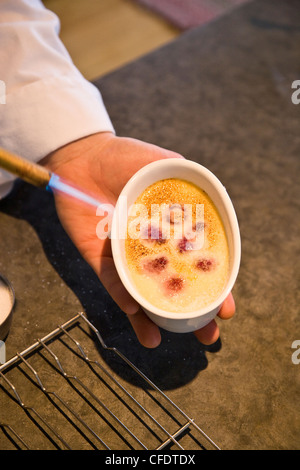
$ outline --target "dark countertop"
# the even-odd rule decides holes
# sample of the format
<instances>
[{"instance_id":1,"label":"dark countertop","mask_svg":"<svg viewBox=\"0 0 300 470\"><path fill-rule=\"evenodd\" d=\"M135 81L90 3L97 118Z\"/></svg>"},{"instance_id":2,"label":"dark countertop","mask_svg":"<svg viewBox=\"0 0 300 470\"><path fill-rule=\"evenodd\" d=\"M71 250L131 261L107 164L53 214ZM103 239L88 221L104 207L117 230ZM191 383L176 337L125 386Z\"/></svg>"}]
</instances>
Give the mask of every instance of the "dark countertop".
<instances>
[{"instance_id":1,"label":"dark countertop","mask_svg":"<svg viewBox=\"0 0 300 470\"><path fill-rule=\"evenodd\" d=\"M234 292L237 308L236 316L228 322L221 322L221 340L209 348L198 344L192 334L178 335L164 332L161 346L155 350L147 350L138 344L125 317L114 304L64 233L56 216L52 196L21 183L8 199L0 203L0 271L13 283L17 299L12 329L6 343L8 359L83 309L100 330L106 343L119 349L180 406L224 449L300 449L299 389L300 366L292 362L292 342L300 340L299 291L299 217L300 105L292 104L292 82L300 79L300 9L298 0L260 0L253 2L208 25L183 34L178 40L97 81L118 134L144 140L173 150L208 167L224 183L234 203L240 224L242 240L242 264ZM0 410L0 421L7 421L12 414L8 406ZM123 371L118 362L108 364L122 378ZM0 449L9 445L0 433Z\"/></svg>"}]
</instances>

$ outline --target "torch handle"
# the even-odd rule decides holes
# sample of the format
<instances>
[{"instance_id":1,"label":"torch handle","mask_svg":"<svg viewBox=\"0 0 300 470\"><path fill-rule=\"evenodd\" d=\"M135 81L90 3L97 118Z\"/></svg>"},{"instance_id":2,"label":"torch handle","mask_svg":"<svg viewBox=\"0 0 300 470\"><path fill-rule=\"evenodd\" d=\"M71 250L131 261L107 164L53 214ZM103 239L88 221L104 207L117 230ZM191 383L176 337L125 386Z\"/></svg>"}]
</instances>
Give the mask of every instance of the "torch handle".
<instances>
[{"instance_id":1,"label":"torch handle","mask_svg":"<svg viewBox=\"0 0 300 470\"><path fill-rule=\"evenodd\" d=\"M46 188L48 184L51 177L51 172L42 166L35 163L29 161L17 155L13 154L9 152L4 149L0 148L0 167L5 170L15 175L25 181L35 186L42 188Z\"/></svg>"}]
</instances>

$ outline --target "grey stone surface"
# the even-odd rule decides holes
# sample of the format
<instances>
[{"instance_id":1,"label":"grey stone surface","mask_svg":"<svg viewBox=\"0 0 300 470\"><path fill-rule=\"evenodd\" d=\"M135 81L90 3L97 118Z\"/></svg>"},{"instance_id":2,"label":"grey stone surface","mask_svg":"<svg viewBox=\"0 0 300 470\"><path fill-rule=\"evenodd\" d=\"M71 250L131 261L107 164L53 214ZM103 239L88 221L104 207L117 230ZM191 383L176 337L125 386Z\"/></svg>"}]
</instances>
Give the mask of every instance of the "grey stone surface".
<instances>
[{"instance_id":1,"label":"grey stone surface","mask_svg":"<svg viewBox=\"0 0 300 470\"><path fill-rule=\"evenodd\" d=\"M192 334L178 335L164 332L161 347L150 351L139 345L124 315L120 312L66 236L57 218L51 195L21 184L8 199L0 203L0 271L13 283L17 300L12 328L6 343L9 358L81 310L99 327L107 344L117 347L160 387L224 449L300 449L299 389L300 366L292 363L292 343L300 338L299 303L299 210L300 106L291 103L292 82L300 79L300 6L297 0L259 0L251 3L208 25L184 34L177 40L147 56L97 81L118 134L145 140L181 153L187 158L200 162L216 174L225 185L234 203L240 224L242 240L242 261L240 273L234 289L237 309L236 317L227 322L220 322L221 340L211 347L204 347L196 341ZM130 381L118 361L109 361L109 366L120 378ZM7 421L12 413L8 406L0 408L0 422ZM134 384L140 395L139 384Z\"/></svg>"}]
</instances>

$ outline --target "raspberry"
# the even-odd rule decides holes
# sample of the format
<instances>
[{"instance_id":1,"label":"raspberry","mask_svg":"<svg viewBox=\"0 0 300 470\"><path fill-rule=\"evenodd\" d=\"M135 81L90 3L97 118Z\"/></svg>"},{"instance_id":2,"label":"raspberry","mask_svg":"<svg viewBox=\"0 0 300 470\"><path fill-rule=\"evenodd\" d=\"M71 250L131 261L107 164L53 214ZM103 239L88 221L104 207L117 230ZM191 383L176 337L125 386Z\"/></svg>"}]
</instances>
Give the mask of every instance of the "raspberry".
<instances>
[{"instance_id":1,"label":"raspberry","mask_svg":"<svg viewBox=\"0 0 300 470\"><path fill-rule=\"evenodd\" d=\"M196 267L200 270L204 271L205 272L211 271L215 267L215 263L213 259L209 259L203 258L199 260L198 260L196 264Z\"/></svg>"},{"instance_id":2,"label":"raspberry","mask_svg":"<svg viewBox=\"0 0 300 470\"><path fill-rule=\"evenodd\" d=\"M173 295L181 291L183 287L184 283L184 281L182 278L178 277L171 277L165 282L165 286L169 294Z\"/></svg>"},{"instance_id":3,"label":"raspberry","mask_svg":"<svg viewBox=\"0 0 300 470\"><path fill-rule=\"evenodd\" d=\"M151 227L151 224L149 224L147 230L146 228L145 238L150 242L154 242L160 245L166 243L166 239L163 236L162 231L160 228L156 227Z\"/></svg>"},{"instance_id":4,"label":"raspberry","mask_svg":"<svg viewBox=\"0 0 300 470\"><path fill-rule=\"evenodd\" d=\"M166 257L162 256L158 258L156 258L154 259L146 262L145 267L146 270L152 273L159 273L163 271L166 267L168 263L168 261Z\"/></svg>"},{"instance_id":5,"label":"raspberry","mask_svg":"<svg viewBox=\"0 0 300 470\"><path fill-rule=\"evenodd\" d=\"M192 243L185 237L184 237L179 241L177 246L180 253L183 253L192 249L193 247Z\"/></svg>"}]
</instances>

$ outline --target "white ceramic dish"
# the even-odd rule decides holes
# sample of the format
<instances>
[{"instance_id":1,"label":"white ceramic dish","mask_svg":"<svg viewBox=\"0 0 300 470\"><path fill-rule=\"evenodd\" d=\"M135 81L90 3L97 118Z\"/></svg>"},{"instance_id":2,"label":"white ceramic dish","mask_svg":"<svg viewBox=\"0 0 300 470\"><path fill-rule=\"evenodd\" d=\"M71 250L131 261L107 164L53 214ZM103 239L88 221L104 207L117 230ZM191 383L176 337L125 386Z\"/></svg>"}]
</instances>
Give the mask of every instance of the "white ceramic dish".
<instances>
[{"instance_id":1,"label":"white ceramic dish","mask_svg":"<svg viewBox=\"0 0 300 470\"><path fill-rule=\"evenodd\" d=\"M149 164L137 172L128 182L123 189L117 202L112 223L111 235L112 249L115 265L121 280L129 293L141 306L147 315L160 327L172 332L189 332L197 330L207 325L218 313L224 300L232 290L238 274L241 256L241 244L239 226L234 208L225 188L214 174L198 163L189 160L176 158L162 160ZM226 287L220 296L206 308L186 313L180 313L168 312L155 307L140 295L132 281L126 261L124 232L126 234L127 220L130 207L147 187L159 180L168 178L180 178L195 184L208 194L217 208L222 219L228 240L230 261L230 273Z\"/></svg>"},{"instance_id":2,"label":"white ceramic dish","mask_svg":"<svg viewBox=\"0 0 300 470\"><path fill-rule=\"evenodd\" d=\"M9 332L11 326L14 306L15 304L15 294L12 286L9 282L4 276L0 275L0 340L3 341L7 336Z\"/></svg>"}]
</instances>

